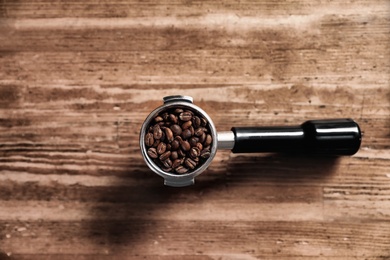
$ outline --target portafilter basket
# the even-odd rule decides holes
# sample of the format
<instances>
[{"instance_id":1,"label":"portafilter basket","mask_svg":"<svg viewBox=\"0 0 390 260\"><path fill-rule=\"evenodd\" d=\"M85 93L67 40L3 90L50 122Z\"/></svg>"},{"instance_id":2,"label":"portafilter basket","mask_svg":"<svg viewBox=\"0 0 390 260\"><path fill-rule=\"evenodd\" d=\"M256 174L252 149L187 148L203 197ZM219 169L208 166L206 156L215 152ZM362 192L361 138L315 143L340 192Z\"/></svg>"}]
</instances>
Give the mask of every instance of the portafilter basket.
<instances>
[{"instance_id":1,"label":"portafilter basket","mask_svg":"<svg viewBox=\"0 0 390 260\"><path fill-rule=\"evenodd\" d=\"M180 187L193 184L195 177L202 173L211 163L218 149L228 149L235 153L251 153L272 152L330 156L353 155L359 150L362 136L359 125L353 120L348 118L315 120L307 121L300 125L294 126L271 126L249 127L232 127L231 131L217 132L214 123L204 110L193 104L193 97L176 95L178 96L168 96L163 98L164 104L152 111L143 123L140 133L140 146L143 158L150 169L157 174L164 178L164 185ZM157 116L167 111L171 111L178 108L189 111L207 120L209 133L213 140L210 146L210 156L197 165L197 167L183 174L179 174L166 171L149 156L145 142L145 137L150 127Z\"/></svg>"}]
</instances>

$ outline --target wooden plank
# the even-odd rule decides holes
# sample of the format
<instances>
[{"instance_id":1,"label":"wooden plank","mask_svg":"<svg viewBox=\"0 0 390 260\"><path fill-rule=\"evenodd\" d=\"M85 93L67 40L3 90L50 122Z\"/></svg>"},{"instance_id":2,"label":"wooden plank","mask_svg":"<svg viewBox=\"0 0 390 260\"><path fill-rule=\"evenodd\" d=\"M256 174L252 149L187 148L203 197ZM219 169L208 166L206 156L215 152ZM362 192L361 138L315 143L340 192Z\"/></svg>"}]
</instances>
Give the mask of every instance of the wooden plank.
<instances>
[{"instance_id":1,"label":"wooden plank","mask_svg":"<svg viewBox=\"0 0 390 260\"><path fill-rule=\"evenodd\" d=\"M206 13L218 13L222 11L233 12L241 16L256 16L260 14L270 16L269 17L293 14L300 15L312 15L314 10L316 15L326 13L341 13L346 14L359 11L361 15L366 14L368 9L373 9L377 12L386 12L385 8L388 3L386 0L376 1L363 0L355 1L353 4L341 2L324 2L314 3L308 0L302 1L266 1L262 2L246 0L244 1L190 1L140 1L106 0L97 2L93 0L83 1L78 1L54 2L46 0L32 1L12 1L2 0L1 14L5 17L10 18L51 18L88 17L106 18L109 17L115 18L132 17L162 17L178 15L182 20L188 17L204 15Z\"/></svg>"},{"instance_id":2,"label":"wooden plank","mask_svg":"<svg viewBox=\"0 0 390 260\"><path fill-rule=\"evenodd\" d=\"M260 221L250 222L242 222L232 221L222 225L217 221L161 221L139 221L57 222L12 222L7 224L5 233L10 236L4 242L11 253L14 249L20 253L27 254L43 251L47 254L58 254L58 247L65 254L88 254L111 255L127 253L133 255L137 252L151 252L155 255L195 254L208 256L213 258L213 254L220 255L236 255L260 257L289 257L310 256L335 257L339 256L360 257L368 257L379 256L388 253L388 241L389 227L383 222L368 223L334 222L264 222Z\"/></svg>"}]
</instances>

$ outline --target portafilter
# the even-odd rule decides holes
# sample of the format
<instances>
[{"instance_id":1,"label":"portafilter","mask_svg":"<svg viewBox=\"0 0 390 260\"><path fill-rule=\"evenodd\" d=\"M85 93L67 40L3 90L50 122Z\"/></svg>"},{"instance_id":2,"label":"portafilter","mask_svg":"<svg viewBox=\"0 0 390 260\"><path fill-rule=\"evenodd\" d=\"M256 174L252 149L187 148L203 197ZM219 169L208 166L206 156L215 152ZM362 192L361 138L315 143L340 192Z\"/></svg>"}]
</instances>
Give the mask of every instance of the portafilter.
<instances>
[{"instance_id":1,"label":"portafilter","mask_svg":"<svg viewBox=\"0 0 390 260\"><path fill-rule=\"evenodd\" d=\"M230 131L217 132L216 128L212 120L204 110L193 104L193 97L180 95L163 97L164 104L152 111L143 123L140 133L140 146L143 158L150 169L157 174L164 178L164 185L180 187L193 184L195 177L202 173L211 163L218 149L227 149L235 153L260 153L264 152L277 153L289 153L325 156L332 156L353 155L359 150L362 136L359 125L353 120L348 118L313 120L306 121L302 124L294 126L232 127Z\"/></svg>"}]
</instances>

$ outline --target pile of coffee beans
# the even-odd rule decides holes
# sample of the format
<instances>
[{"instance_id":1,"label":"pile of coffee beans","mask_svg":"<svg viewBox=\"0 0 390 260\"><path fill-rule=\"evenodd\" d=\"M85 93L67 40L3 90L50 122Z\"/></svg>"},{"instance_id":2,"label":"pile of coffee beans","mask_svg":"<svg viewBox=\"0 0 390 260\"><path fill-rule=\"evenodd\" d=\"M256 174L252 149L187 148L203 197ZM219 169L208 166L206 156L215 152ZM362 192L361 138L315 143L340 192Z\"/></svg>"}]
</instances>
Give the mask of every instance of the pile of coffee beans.
<instances>
[{"instance_id":1,"label":"pile of coffee beans","mask_svg":"<svg viewBox=\"0 0 390 260\"><path fill-rule=\"evenodd\" d=\"M165 111L157 115L149 127L148 131L145 136L145 144L147 148L147 154L163 171L178 174L183 174L194 170L205 162L210 156L211 146L213 142L208 121L203 117L191 111L180 108Z\"/></svg>"}]
</instances>

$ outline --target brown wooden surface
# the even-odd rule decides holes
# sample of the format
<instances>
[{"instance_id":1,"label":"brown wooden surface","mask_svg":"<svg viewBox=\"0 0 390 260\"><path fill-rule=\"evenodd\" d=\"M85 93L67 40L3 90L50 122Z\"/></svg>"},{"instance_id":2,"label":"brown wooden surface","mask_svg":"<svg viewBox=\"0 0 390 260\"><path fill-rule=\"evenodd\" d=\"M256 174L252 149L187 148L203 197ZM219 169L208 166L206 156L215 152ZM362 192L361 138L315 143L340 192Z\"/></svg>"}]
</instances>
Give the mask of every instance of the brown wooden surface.
<instances>
[{"instance_id":1,"label":"brown wooden surface","mask_svg":"<svg viewBox=\"0 0 390 260\"><path fill-rule=\"evenodd\" d=\"M390 259L390 2L366 0L350 1L144 1L105 0L97 1L0 0L0 259L218 259ZM141 157L138 144L139 130L148 113L162 103L162 97L171 94L192 95L197 105L208 111L219 131L235 126L298 124L308 119L350 117L358 121L364 132L362 147L356 155L337 159L274 155L234 155L225 151L219 152L208 171L199 176L194 186L183 188L164 187L162 179L148 170Z\"/></svg>"}]
</instances>

